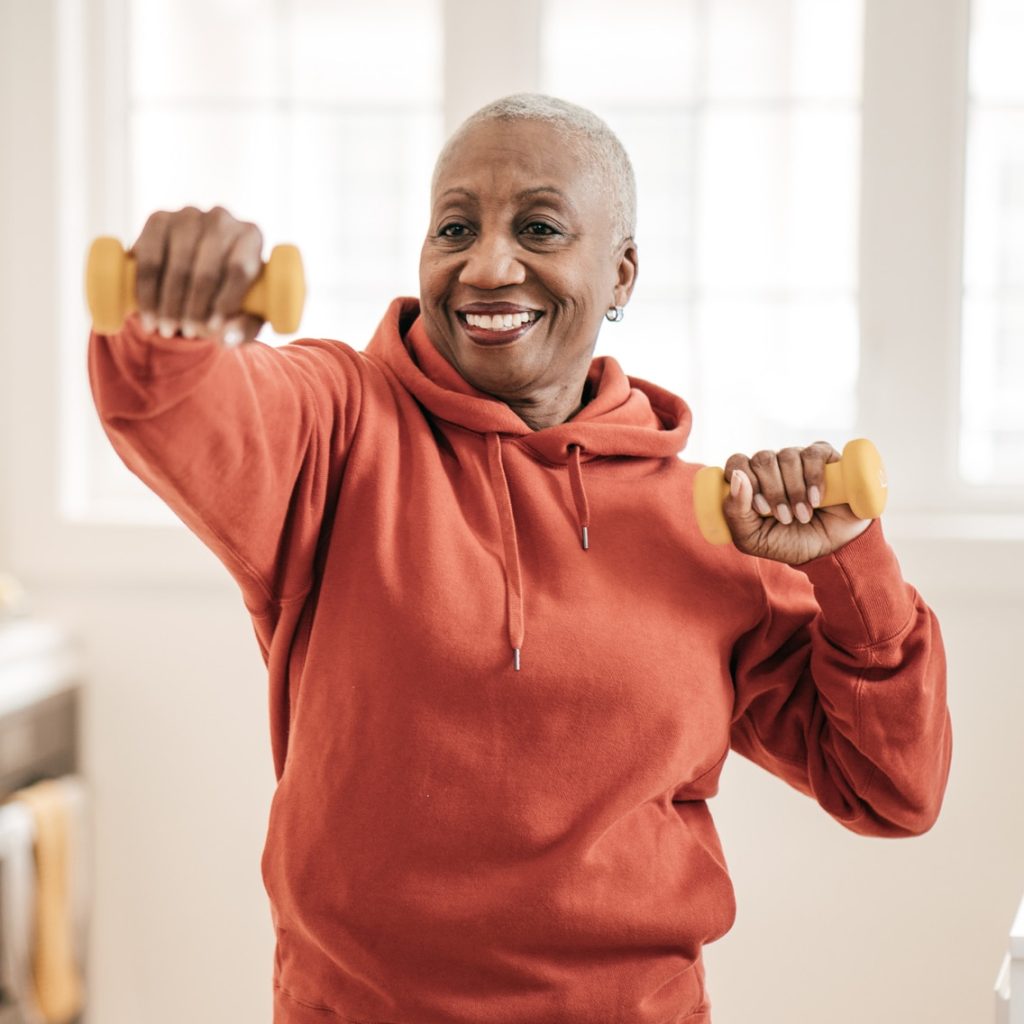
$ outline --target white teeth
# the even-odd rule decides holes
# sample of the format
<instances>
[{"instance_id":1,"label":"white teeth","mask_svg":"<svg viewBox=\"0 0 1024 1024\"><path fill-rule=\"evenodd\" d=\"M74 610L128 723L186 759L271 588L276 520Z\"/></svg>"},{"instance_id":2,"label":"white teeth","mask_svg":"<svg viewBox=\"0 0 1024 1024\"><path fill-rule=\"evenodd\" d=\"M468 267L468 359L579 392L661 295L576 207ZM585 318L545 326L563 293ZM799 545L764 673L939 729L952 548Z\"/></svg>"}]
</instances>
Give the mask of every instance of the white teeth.
<instances>
[{"instance_id":1,"label":"white teeth","mask_svg":"<svg viewBox=\"0 0 1024 1024\"><path fill-rule=\"evenodd\" d=\"M508 330L521 326L536 319L536 312L523 312L512 314L501 314L492 316L469 313L465 314L467 325L495 331Z\"/></svg>"}]
</instances>

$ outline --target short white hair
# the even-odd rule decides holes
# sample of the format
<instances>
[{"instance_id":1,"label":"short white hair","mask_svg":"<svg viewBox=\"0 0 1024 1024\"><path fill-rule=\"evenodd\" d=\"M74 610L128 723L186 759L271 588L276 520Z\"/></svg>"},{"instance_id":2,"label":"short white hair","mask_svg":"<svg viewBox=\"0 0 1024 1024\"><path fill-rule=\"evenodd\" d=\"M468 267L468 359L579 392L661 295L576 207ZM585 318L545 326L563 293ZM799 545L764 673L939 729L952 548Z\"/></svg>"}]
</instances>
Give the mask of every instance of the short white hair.
<instances>
[{"instance_id":1,"label":"short white hair","mask_svg":"<svg viewBox=\"0 0 1024 1024\"><path fill-rule=\"evenodd\" d=\"M442 164L454 145L470 130L481 123L495 120L512 121L517 120L540 121L551 125L577 153L580 161L595 167L606 192L612 213L616 244L634 237L636 220L636 188L633 168L624 146L605 121L588 109L552 96L536 93L517 93L493 101L467 117L445 143L435 163L432 185L436 186Z\"/></svg>"}]
</instances>

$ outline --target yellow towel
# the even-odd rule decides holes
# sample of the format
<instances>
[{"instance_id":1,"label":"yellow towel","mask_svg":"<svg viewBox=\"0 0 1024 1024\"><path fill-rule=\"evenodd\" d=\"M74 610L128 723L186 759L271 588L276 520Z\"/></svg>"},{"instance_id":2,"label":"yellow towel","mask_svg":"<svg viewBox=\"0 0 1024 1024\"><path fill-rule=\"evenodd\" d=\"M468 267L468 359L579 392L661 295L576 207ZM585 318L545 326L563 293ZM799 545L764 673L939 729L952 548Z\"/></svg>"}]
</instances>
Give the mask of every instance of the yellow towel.
<instances>
[{"instance_id":1,"label":"yellow towel","mask_svg":"<svg viewBox=\"0 0 1024 1024\"><path fill-rule=\"evenodd\" d=\"M69 861L67 807L59 783L54 780L44 780L14 793L11 799L26 803L34 817L36 833L35 856L37 880L35 946L33 952L33 972L39 1009L49 1024L67 1024L82 1011L84 1002L83 980L73 952L72 925L69 886Z\"/></svg>"}]
</instances>

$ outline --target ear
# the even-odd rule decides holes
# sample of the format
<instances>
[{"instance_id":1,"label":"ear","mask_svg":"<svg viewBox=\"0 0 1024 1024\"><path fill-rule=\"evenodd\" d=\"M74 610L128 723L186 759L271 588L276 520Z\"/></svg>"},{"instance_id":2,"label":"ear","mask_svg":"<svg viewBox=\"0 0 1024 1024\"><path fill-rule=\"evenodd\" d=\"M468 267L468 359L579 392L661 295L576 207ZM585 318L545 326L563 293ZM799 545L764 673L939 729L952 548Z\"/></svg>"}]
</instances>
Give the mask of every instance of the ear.
<instances>
[{"instance_id":1,"label":"ear","mask_svg":"<svg viewBox=\"0 0 1024 1024\"><path fill-rule=\"evenodd\" d=\"M631 238L627 238L620 245L616 253L617 280L614 290L615 304L619 306L625 306L631 296L635 283L638 270L638 251L635 241Z\"/></svg>"}]
</instances>

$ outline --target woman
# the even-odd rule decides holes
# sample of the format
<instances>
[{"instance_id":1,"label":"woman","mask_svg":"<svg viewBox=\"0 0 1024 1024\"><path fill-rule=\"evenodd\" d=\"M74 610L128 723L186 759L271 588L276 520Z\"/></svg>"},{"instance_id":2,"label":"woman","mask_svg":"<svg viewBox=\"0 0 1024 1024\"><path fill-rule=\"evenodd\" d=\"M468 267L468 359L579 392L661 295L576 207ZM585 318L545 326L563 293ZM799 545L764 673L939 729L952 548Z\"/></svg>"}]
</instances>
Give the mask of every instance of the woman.
<instances>
[{"instance_id":1,"label":"woman","mask_svg":"<svg viewBox=\"0 0 1024 1024\"><path fill-rule=\"evenodd\" d=\"M420 273L420 299L396 298L364 352L330 339L303 338L281 347L224 344L230 325L253 340L261 321L233 315L259 270L260 232L221 210L153 214L136 244L139 309L114 336L90 335L89 376L103 426L123 461L219 556L240 586L269 672L276 787L262 866L278 940L274 982L275 1022L297 1024L334 1019L411 1024L660 1024L711 1020L701 949L734 922L734 892L707 805L731 748L815 799L846 828L867 836L918 836L935 822L947 781L951 744L942 638L935 615L903 576L878 520L859 520L847 506L818 508L825 464L840 457L829 442L728 459L725 513L736 545L714 548L700 537L691 508L695 464L680 459L692 421L684 400L592 354L603 318L620 319L636 281L635 204L629 160L608 127L588 111L552 98L521 94L482 108L457 131L438 157Z\"/></svg>"}]
</instances>

